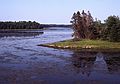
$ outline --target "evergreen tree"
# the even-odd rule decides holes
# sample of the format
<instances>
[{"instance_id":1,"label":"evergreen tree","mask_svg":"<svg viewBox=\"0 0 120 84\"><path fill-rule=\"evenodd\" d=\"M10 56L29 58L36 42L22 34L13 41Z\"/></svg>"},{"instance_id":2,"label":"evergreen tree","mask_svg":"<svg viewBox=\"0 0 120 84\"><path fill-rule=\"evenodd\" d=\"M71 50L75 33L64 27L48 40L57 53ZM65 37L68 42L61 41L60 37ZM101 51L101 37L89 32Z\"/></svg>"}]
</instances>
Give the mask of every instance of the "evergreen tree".
<instances>
[{"instance_id":1,"label":"evergreen tree","mask_svg":"<svg viewBox=\"0 0 120 84\"><path fill-rule=\"evenodd\" d=\"M89 11L87 12L89 13L85 13L84 10L83 10L81 14L80 14L79 10L78 12L73 14L72 21L71 20L72 26L72 27L74 31L73 35L75 39L79 40L82 39L94 39L95 37L94 33L95 35L94 31L95 33L95 28L93 22L94 22L92 17Z\"/></svg>"},{"instance_id":2,"label":"evergreen tree","mask_svg":"<svg viewBox=\"0 0 120 84\"><path fill-rule=\"evenodd\" d=\"M107 20L104 22L106 22L105 25L106 23L106 28L104 32L104 37L106 40L113 41L115 42L120 41L120 20L118 16L109 16Z\"/></svg>"}]
</instances>

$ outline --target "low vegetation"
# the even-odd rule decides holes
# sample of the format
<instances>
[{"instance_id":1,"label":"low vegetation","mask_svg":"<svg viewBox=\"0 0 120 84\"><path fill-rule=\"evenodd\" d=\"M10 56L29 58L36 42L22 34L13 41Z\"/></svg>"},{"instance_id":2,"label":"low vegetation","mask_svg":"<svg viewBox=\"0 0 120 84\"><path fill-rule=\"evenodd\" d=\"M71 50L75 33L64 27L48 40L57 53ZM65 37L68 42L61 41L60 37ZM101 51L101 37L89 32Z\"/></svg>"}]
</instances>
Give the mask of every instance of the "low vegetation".
<instances>
[{"instance_id":1,"label":"low vegetation","mask_svg":"<svg viewBox=\"0 0 120 84\"><path fill-rule=\"evenodd\" d=\"M69 40L58 42L47 44L42 44L38 46L42 46L55 48L66 49L87 49L91 50L92 48L93 52L95 50L109 50L116 51L120 51L120 42L113 42L98 40L91 40L86 39L78 41L70 40Z\"/></svg>"}]
</instances>

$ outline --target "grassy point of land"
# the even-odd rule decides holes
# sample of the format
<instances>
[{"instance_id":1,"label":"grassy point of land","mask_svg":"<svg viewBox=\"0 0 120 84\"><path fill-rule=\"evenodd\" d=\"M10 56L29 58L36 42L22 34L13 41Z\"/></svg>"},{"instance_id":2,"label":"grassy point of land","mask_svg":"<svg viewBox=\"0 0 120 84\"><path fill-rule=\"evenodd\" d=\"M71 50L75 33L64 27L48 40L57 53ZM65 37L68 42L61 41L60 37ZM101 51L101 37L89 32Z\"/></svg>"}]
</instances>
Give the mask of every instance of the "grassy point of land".
<instances>
[{"instance_id":1,"label":"grassy point of land","mask_svg":"<svg viewBox=\"0 0 120 84\"><path fill-rule=\"evenodd\" d=\"M68 40L58 42L45 44L38 45L41 46L48 47L62 49L77 49L86 50L97 51L101 51L99 50L104 51L115 51L120 52L120 42L112 42L97 40L89 40L85 39L85 40L78 41Z\"/></svg>"}]
</instances>

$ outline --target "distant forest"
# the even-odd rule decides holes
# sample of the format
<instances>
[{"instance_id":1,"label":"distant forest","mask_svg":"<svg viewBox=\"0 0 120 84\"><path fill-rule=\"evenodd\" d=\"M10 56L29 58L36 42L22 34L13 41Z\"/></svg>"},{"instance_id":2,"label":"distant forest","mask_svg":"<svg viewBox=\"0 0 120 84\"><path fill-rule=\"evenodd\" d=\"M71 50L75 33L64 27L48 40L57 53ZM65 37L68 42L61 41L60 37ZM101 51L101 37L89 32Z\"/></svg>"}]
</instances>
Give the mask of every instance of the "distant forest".
<instances>
[{"instance_id":1,"label":"distant forest","mask_svg":"<svg viewBox=\"0 0 120 84\"><path fill-rule=\"evenodd\" d=\"M62 25L52 24L41 24L37 22L33 21L34 22L30 21L23 21L15 22L17 21L13 22L10 21L6 22L2 22L1 20L0 25L0 29L40 29L50 27L71 27L71 25L66 25L60 24Z\"/></svg>"},{"instance_id":2,"label":"distant forest","mask_svg":"<svg viewBox=\"0 0 120 84\"><path fill-rule=\"evenodd\" d=\"M0 22L0 29L38 29L43 28L40 24L34 21L33 22L31 21L27 21L29 22L25 21L14 22L8 21L10 22Z\"/></svg>"}]
</instances>

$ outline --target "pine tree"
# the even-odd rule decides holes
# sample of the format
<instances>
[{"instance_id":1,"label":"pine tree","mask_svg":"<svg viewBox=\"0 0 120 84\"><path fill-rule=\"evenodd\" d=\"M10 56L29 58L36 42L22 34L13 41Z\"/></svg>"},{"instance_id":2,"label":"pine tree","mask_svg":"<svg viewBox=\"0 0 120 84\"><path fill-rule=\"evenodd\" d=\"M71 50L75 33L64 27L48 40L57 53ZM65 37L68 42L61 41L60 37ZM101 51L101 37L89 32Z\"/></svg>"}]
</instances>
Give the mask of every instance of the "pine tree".
<instances>
[{"instance_id":1,"label":"pine tree","mask_svg":"<svg viewBox=\"0 0 120 84\"><path fill-rule=\"evenodd\" d=\"M104 34L105 39L111 41L116 42L120 41L120 21L119 17L115 16L109 16L108 19L107 18L105 25L106 23L106 28Z\"/></svg>"},{"instance_id":2,"label":"pine tree","mask_svg":"<svg viewBox=\"0 0 120 84\"><path fill-rule=\"evenodd\" d=\"M96 31L93 23L94 22L90 12L88 10L88 14L84 12L84 9L81 14L80 14L79 10L76 14L75 12L72 17L72 21L71 21L74 32L73 34L74 38L79 40L82 39L94 39L95 38L94 34L96 34L94 32Z\"/></svg>"}]
</instances>

